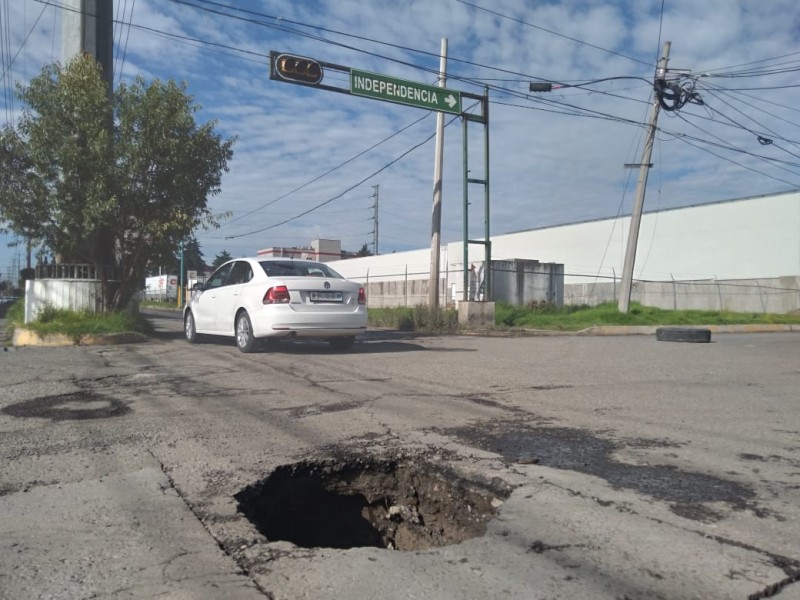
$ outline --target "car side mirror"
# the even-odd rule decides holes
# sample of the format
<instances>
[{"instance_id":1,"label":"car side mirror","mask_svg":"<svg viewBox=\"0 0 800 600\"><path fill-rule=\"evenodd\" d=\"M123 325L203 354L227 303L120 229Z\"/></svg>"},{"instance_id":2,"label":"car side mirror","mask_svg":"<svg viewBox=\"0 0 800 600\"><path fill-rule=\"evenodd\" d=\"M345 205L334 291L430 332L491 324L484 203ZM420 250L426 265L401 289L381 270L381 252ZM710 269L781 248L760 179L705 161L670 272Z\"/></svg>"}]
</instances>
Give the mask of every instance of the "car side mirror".
<instances>
[{"instance_id":1,"label":"car side mirror","mask_svg":"<svg viewBox=\"0 0 800 600\"><path fill-rule=\"evenodd\" d=\"M194 292L201 291L203 290L203 284L199 282L195 282L192 286L191 290Z\"/></svg>"}]
</instances>

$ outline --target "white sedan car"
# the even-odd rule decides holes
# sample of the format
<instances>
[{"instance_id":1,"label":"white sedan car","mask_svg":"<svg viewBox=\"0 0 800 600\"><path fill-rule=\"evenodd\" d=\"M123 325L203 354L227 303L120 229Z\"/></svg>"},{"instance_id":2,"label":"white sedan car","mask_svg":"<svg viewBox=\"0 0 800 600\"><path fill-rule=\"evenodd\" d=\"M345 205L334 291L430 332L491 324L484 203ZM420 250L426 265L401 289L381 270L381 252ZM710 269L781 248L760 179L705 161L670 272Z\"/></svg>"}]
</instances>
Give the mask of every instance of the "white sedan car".
<instances>
[{"instance_id":1,"label":"white sedan car","mask_svg":"<svg viewBox=\"0 0 800 600\"><path fill-rule=\"evenodd\" d=\"M198 335L206 334L234 337L241 352L251 352L257 349L261 340L275 340L283 338L314 338L328 340L335 349L346 349L352 347L356 335L367 329L366 291L360 284L347 280L323 263L304 260L282 259L241 258L229 261L220 266L205 283L194 287L189 301L184 309L184 330L186 338L191 344L197 341Z\"/></svg>"}]
</instances>

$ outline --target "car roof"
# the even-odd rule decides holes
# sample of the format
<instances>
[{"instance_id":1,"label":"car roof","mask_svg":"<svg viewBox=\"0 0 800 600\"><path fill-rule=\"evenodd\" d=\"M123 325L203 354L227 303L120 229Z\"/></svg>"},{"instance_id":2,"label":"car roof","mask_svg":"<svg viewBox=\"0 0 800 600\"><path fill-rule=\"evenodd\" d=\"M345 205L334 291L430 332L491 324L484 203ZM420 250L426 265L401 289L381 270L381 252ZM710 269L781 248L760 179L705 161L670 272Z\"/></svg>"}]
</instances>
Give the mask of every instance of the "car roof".
<instances>
[{"instance_id":1,"label":"car roof","mask_svg":"<svg viewBox=\"0 0 800 600\"><path fill-rule=\"evenodd\" d=\"M239 257L230 259L225 262L233 262L239 260L247 260L259 262L322 262L315 259L280 257L271 257L249 256L244 257Z\"/></svg>"}]
</instances>

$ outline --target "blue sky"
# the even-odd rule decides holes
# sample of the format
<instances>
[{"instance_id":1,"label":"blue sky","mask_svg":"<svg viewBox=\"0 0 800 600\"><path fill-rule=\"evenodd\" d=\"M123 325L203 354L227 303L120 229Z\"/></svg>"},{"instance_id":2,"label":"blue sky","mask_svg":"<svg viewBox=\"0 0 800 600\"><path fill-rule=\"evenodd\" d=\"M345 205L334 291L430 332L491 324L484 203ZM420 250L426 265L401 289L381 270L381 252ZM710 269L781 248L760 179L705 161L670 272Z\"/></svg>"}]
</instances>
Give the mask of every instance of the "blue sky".
<instances>
[{"instance_id":1,"label":"blue sky","mask_svg":"<svg viewBox=\"0 0 800 600\"><path fill-rule=\"evenodd\" d=\"M232 212L219 229L196 233L207 262L224 249L235 256L249 255L264 247L306 245L314 238L341 239L344 249L355 250L373 242L375 186L379 186L379 252L384 253L430 246L434 143L435 115L423 110L269 80L268 54L272 50L294 53L345 66L431 84L435 83L441 38L448 38L448 88L474 93L490 87L491 231L496 234L630 213L637 173L623 165L640 162L655 65L664 41L672 42L669 66L703 100L660 115L645 206L649 210L746 197L800 188L800 109L797 72L800 67L800 7L795 0L674 0L529 2L521 0L292 0L115 0L115 80L136 77L183 80L201 108L198 121L216 120L219 134L238 137L221 195L209 199L212 212ZM62 1L16 0L3 6L4 88L11 80L25 82L50 61L60 60ZM462 126L449 116L445 136L442 243L462 239ZM482 177L482 127L469 124L470 176ZM470 185L470 237L481 235L484 220L482 190ZM13 238L0 235L0 275L6 277L19 252L6 246ZM548 93L528 93L530 81L549 80L565 86ZM3 94L4 122L15 121L21 107ZM345 75L328 71L324 83L346 87Z\"/></svg>"}]
</instances>

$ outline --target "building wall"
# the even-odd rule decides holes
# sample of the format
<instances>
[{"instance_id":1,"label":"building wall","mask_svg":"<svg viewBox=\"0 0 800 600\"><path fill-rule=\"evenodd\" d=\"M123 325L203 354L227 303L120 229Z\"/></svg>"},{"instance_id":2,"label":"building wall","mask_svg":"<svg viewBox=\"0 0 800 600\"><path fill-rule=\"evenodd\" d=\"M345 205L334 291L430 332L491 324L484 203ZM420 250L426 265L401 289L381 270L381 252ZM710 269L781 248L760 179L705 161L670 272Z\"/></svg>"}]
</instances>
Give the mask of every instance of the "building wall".
<instances>
[{"instance_id":1,"label":"building wall","mask_svg":"<svg viewBox=\"0 0 800 600\"><path fill-rule=\"evenodd\" d=\"M25 323L29 323L37 318L38 313L46 307L78 311L101 312L103 307L102 282L95 280L38 279L25 281Z\"/></svg>"},{"instance_id":2,"label":"building wall","mask_svg":"<svg viewBox=\"0 0 800 600\"><path fill-rule=\"evenodd\" d=\"M634 279L661 281L709 279L744 279L769 278L800 274L800 191L685 208L646 213L642 218L634 272ZM557 262L565 264L565 283L582 283L593 277L608 278L621 277L630 219L628 216L618 219L609 219L497 236L492 239L492 259L534 258L544 262Z\"/></svg>"},{"instance_id":3,"label":"building wall","mask_svg":"<svg viewBox=\"0 0 800 600\"><path fill-rule=\"evenodd\" d=\"M634 274L634 279L658 281L773 278L800 275L800 191L647 213L642 218ZM617 219L607 219L501 235L492 236L492 260L527 259L564 264L565 284L609 280L621 277L630 219L627 215ZM430 267L429 249L422 249L333 262L331 266L348 278L364 281L368 275L373 280L427 279ZM462 242L453 242L441 248L442 278L462 289L463 269ZM483 248L471 244L469 263L483 262Z\"/></svg>"},{"instance_id":4,"label":"building wall","mask_svg":"<svg viewBox=\"0 0 800 600\"><path fill-rule=\"evenodd\" d=\"M763 306L774 306L784 313L800 307L795 287L800 271L800 191L645 213L642 218L634 272L633 299L649 305L670 308L675 304L676 290L683 290L682 304L688 307L720 307L720 290L728 290L721 305L730 310L758 310ZM492 260L525 259L564 264L564 303L571 304L615 300L621 277L630 219L626 216L494 236L492 240ZM430 265L429 248L333 262L331 266L346 277L364 282L428 280ZM462 298L464 276L463 246L461 242L454 242L441 247L441 284L448 293L441 298L443 303ZM471 245L468 264L481 265L484 257L482 247ZM427 299L419 288L412 296L427 304ZM663 282L660 288L645 282ZM687 283L681 287L674 282Z\"/></svg>"}]
</instances>

